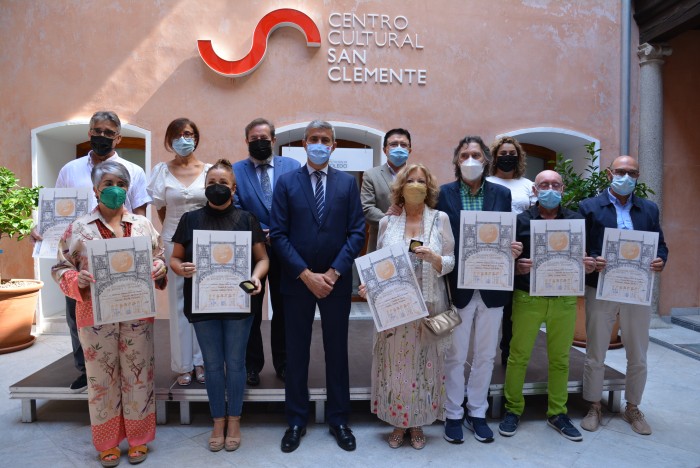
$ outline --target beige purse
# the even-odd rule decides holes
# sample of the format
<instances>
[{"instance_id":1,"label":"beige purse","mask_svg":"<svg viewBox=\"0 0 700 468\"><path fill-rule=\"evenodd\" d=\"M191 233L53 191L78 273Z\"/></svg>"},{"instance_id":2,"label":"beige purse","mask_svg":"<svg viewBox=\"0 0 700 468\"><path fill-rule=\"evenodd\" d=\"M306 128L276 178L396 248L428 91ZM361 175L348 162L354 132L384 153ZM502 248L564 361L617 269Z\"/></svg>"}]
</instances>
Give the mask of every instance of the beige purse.
<instances>
[{"instance_id":1,"label":"beige purse","mask_svg":"<svg viewBox=\"0 0 700 468\"><path fill-rule=\"evenodd\" d=\"M446 290L447 292L449 308L445 311L431 317L423 318L425 327L427 329L437 337L443 337L449 335L456 327L462 323L461 317L454 306L452 302L449 283L445 275Z\"/></svg>"}]
</instances>

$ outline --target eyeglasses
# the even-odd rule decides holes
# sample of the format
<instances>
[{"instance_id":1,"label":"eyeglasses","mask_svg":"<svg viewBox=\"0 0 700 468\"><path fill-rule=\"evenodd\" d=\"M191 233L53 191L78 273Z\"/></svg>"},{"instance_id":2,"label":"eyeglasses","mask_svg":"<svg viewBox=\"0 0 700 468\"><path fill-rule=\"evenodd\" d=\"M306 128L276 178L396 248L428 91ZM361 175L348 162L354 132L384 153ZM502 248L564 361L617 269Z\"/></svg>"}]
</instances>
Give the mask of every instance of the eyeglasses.
<instances>
[{"instance_id":1,"label":"eyeglasses","mask_svg":"<svg viewBox=\"0 0 700 468\"><path fill-rule=\"evenodd\" d=\"M556 182L554 183L542 182L537 185L538 190L549 190L550 188L557 191L561 190L564 186L560 183Z\"/></svg>"},{"instance_id":2,"label":"eyeglasses","mask_svg":"<svg viewBox=\"0 0 700 468\"><path fill-rule=\"evenodd\" d=\"M637 170L614 169L613 169L612 172L614 175L619 176L629 175L631 178L635 178L635 179L639 177L639 171Z\"/></svg>"},{"instance_id":3,"label":"eyeglasses","mask_svg":"<svg viewBox=\"0 0 700 468\"><path fill-rule=\"evenodd\" d=\"M271 141L272 140L268 137L263 135L259 136L254 135L250 137L249 136L248 142L251 142L261 140Z\"/></svg>"},{"instance_id":4,"label":"eyeglasses","mask_svg":"<svg viewBox=\"0 0 700 468\"><path fill-rule=\"evenodd\" d=\"M388 143L387 146L391 148L396 148L400 146L400 147L405 148L405 149L410 147L410 144L405 142L401 142L393 141L395 142Z\"/></svg>"},{"instance_id":5,"label":"eyeglasses","mask_svg":"<svg viewBox=\"0 0 700 468\"><path fill-rule=\"evenodd\" d=\"M95 128L91 128L90 131L94 136L104 136L111 139L113 139L120 133L107 129Z\"/></svg>"},{"instance_id":6,"label":"eyeglasses","mask_svg":"<svg viewBox=\"0 0 700 468\"><path fill-rule=\"evenodd\" d=\"M180 137L183 137L187 139L191 139L196 137L195 133L189 132L190 131L185 131L180 134Z\"/></svg>"}]
</instances>

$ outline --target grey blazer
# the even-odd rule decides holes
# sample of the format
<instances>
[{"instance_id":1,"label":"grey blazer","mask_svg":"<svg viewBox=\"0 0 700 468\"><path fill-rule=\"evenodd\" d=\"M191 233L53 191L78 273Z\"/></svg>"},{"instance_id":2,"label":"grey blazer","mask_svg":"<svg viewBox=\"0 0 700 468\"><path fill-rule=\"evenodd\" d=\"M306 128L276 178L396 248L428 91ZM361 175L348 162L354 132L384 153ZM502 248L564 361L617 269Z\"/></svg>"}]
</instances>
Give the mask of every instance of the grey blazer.
<instances>
[{"instance_id":1,"label":"grey blazer","mask_svg":"<svg viewBox=\"0 0 700 468\"><path fill-rule=\"evenodd\" d=\"M368 253L376 250L378 230L378 223L391 205L390 196L393 179L387 163L380 166L372 168L364 173L360 194L362 207L366 222L369 226L369 232L367 250Z\"/></svg>"}]
</instances>

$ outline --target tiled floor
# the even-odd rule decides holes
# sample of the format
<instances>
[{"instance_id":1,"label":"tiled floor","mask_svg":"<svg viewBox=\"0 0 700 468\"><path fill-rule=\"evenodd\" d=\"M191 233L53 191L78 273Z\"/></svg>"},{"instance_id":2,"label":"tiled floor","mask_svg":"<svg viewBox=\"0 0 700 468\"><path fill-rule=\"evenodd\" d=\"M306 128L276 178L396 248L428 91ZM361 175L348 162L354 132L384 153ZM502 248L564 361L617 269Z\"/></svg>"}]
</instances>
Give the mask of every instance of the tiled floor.
<instances>
[{"instance_id":1,"label":"tiled floor","mask_svg":"<svg viewBox=\"0 0 700 468\"><path fill-rule=\"evenodd\" d=\"M596 433L584 432L584 440L578 443L567 441L545 425L546 400L541 397L528 397L527 409L517 434L511 438L496 437L495 443L481 444L469 436L463 445L451 445L442 440L442 428L438 423L426 428L428 443L423 451L415 451L407 445L397 450L390 449L384 439L391 430L358 405L351 422L358 440L357 452L346 453L336 446L324 425L311 425L298 450L290 455L279 451L279 443L285 428L284 416L279 406L260 404L244 407L242 447L236 452L210 453L206 447L210 426L206 405L193 405L193 420L190 426L180 425L176 405L169 405L169 424L158 427L156 440L150 445L151 453L143 466L165 467L270 466L424 466L430 464L437 466L598 467L700 467L700 362L653 342L648 353L649 377L642 407L654 432L651 436L637 436L618 415L604 414L604 426ZM43 335L31 349L0 356L0 443L0 466L15 467L49 466L53 468L99 466L91 442L86 402L38 402L38 422L20 423L20 402L8 399L8 386L67 353L70 348L69 337ZM671 329L652 331L652 336L672 342L700 343L700 334L674 325ZM569 401L570 415L578 425L586 408L579 396ZM624 349L609 352L608 364L624 372ZM491 426L495 431L498 421L490 421ZM121 466L129 466L124 459Z\"/></svg>"}]
</instances>

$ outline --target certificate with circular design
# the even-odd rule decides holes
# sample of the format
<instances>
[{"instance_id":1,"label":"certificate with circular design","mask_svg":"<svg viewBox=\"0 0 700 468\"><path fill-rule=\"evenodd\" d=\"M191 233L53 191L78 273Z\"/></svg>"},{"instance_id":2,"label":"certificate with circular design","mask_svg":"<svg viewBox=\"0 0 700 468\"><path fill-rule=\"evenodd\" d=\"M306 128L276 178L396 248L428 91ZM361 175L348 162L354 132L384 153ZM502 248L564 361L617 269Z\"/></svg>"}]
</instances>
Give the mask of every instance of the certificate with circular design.
<instances>
[{"instance_id":1,"label":"certificate with circular design","mask_svg":"<svg viewBox=\"0 0 700 468\"><path fill-rule=\"evenodd\" d=\"M532 267L530 273L530 296L583 296L585 291L585 270L583 262L585 247L585 219L556 219L554 220L531 220L530 227L531 253Z\"/></svg>"},{"instance_id":2,"label":"certificate with circular design","mask_svg":"<svg viewBox=\"0 0 700 468\"><path fill-rule=\"evenodd\" d=\"M58 242L68 226L79 217L87 214L89 204L87 198L94 195L91 189L85 188L41 188L39 194L39 200L37 232L42 236L44 240L36 242L33 254L34 257L56 259Z\"/></svg>"},{"instance_id":3,"label":"certificate with circular design","mask_svg":"<svg viewBox=\"0 0 700 468\"><path fill-rule=\"evenodd\" d=\"M252 235L250 231L219 231L193 230L193 262L196 266L196 272L192 282L192 314L205 313L250 313L251 297L238 286L244 280L249 280L251 275Z\"/></svg>"}]
</instances>

